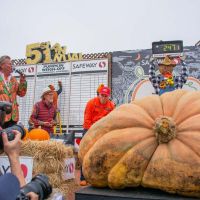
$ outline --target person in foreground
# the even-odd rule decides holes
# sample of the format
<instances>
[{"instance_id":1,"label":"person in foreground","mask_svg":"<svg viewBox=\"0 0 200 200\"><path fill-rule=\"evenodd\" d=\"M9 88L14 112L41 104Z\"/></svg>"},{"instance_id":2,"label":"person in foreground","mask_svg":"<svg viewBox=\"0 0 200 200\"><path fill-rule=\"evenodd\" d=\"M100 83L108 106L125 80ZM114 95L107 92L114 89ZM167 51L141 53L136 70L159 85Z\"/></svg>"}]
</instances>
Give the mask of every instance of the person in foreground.
<instances>
[{"instance_id":1,"label":"person in foreground","mask_svg":"<svg viewBox=\"0 0 200 200\"><path fill-rule=\"evenodd\" d=\"M0 177L0 199L3 200L15 200L19 194L20 192L20 188L26 185L25 179L21 167L19 159L20 148L21 144L21 134L19 131L13 130L13 132L15 136L14 140L10 141L8 141L7 135L6 133L2 133L2 138L4 146L4 151L8 157L10 164L11 169L11 173L5 174L1 176ZM33 192L30 192L26 195L32 200L38 200L39 196Z\"/></svg>"},{"instance_id":2,"label":"person in foreground","mask_svg":"<svg viewBox=\"0 0 200 200\"><path fill-rule=\"evenodd\" d=\"M107 115L115 108L115 104L109 99L111 92L110 88L105 86L104 86L99 89L99 93L98 96L88 101L88 102L85 109L84 116L84 120L83 129L84 127L83 137L89 128L96 122ZM83 186L87 185L87 183L82 172L82 168L81 167L80 181L80 185Z\"/></svg>"}]
</instances>

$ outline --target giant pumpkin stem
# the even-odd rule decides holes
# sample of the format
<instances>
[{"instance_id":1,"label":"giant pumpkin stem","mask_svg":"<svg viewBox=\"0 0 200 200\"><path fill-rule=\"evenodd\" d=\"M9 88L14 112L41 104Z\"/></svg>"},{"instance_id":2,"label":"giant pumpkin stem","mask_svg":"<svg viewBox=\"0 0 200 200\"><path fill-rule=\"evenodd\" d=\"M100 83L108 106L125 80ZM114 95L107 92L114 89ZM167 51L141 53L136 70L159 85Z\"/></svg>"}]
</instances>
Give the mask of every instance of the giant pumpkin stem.
<instances>
[{"instance_id":1,"label":"giant pumpkin stem","mask_svg":"<svg viewBox=\"0 0 200 200\"><path fill-rule=\"evenodd\" d=\"M176 137L176 127L174 122L172 118L164 116L160 116L162 117L157 118L155 122L155 125L154 130L157 140L159 144L163 143L167 143L171 140Z\"/></svg>"}]
</instances>

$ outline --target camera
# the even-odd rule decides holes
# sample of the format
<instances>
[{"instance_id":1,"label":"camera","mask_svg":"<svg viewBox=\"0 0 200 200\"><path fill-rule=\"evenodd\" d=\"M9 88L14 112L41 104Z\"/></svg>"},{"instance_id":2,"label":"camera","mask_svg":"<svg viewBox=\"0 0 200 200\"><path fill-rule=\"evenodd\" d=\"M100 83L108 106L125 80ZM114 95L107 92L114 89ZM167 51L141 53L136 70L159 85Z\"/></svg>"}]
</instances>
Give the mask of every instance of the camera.
<instances>
[{"instance_id":1,"label":"camera","mask_svg":"<svg viewBox=\"0 0 200 200\"><path fill-rule=\"evenodd\" d=\"M32 178L31 182L26 185L22 188L20 189L20 193L17 198L16 200L28 200L30 199L26 196L28 192L33 192L39 195L39 200L47 199L52 192L52 187L49 182L48 177L44 174L38 174L38 175Z\"/></svg>"},{"instance_id":2,"label":"camera","mask_svg":"<svg viewBox=\"0 0 200 200\"><path fill-rule=\"evenodd\" d=\"M4 101L0 101L0 125L1 127L4 123L5 118L6 114L10 114L12 110L12 104L8 102Z\"/></svg>"},{"instance_id":3,"label":"camera","mask_svg":"<svg viewBox=\"0 0 200 200\"><path fill-rule=\"evenodd\" d=\"M15 136L15 134L11 131L15 130L19 131L21 134L21 138L23 139L26 133L22 124L17 124L15 125L14 125L5 129L0 130L0 149L3 149L3 145L2 134L4 131L7 135L8 140L10 141L14 140Z\"/></svg>"},{"instance_id":4,"label":"camera","mask_svg":"<svg viewBox=\"0 0 200 200\"><path fill-rule=\"evenodd\" d=\"M0 130L0 150L4 149L3 148L3 145L2 134L4 131L7 135L7 137L9 141L13 140L15 138L15 134L11 131L15 130L19 131L21 134L21 138L25 138L24 137L26 133L24 129L24 126L21 124L17 124L15 125L14 125L5 129ZM10 114L12 110L12 104L8 102L0 101L0 126L3 126L4 122L4 121L6 114Z\"/></svg>"}]
</instances>

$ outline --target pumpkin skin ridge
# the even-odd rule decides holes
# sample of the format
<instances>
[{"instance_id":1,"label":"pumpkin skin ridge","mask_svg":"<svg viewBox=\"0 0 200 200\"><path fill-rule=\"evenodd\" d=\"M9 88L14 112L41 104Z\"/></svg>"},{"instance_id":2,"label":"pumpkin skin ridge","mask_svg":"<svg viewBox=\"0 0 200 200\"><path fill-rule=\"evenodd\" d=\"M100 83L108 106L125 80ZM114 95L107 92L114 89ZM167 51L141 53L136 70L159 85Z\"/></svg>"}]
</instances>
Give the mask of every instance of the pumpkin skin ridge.
<instances>
[{"instance_id":1,"label":"pumpkin skin ridge","mask_svg":"<svg viewBox=\"0 0 200 200\"><path fill-rule=\"evenodd\" d=\"M135 100L130 103L135 104L139 106L145 110L154 121L155 121L158 116L164 116L163 107L162 102L160 96L156 95L149 95L151 96L143 97L145 98L139 100ZM155 105L157 106L154 106Z\"/></svg>"},{"instance_id":2,"label":"pumpkin skin ridge","mask_svg":"<svg viewBox=\"0 0 200 200\"><path fill-rule=\"evenodd\" d=\"M175 193L183 195L196 197L200 197L199 184L200 186L200 170L197 170L194 165L192 167L182 163L178 163L174 161L170 160L165 160L163 164L164 166L168 166L168 168L164 167L164 173L168 173L164 176L162 168L160 170L158 166L160 165L158 162L154 163L154 167L153 167L155 171L152 174L162 174L161 180L154 176L149 176L145 179L151 180L151 182L146 183L145 184L143 179L141 186L145 187L149 187L157 189L160 189L167 192L175 194ZM190 180L193 176L195 179L194 174L198 176L195 181ZM194 189L189 183L192 181L194 185L193 187L197 187ZM185 177L181 176L185 173L189 173ZM184 168L188 168L184 171L182 169ZM197 172L193 174L192 172ZM187 177L186 178L186 179L183 178Z\"/></svg>"},{"instance_id":3,"label":"pumpkin skin ridge","mask_svg":"<svg viewBox=\"0 0 200 200\"><path fill-rule=\"evenodd\" d=\"M198 185L199 186L200 184L200 168L196 168L197 165L191 165L187 163L182 163L178 161L171 159L172 154L171 153L170 148L168 143L166 144L162 143L164 144L159 145L154 153L152 157L154 156L155 152L156 152L159 157L155 159L151 159L148 165L149 169L145 171L145 175L143 180L142 181L141 185L144 187L149 187L166 191L170 193L176 193L189 196L193 196L200 197L200 194L199 187L198 188L189 190L189 187L187 187L187 191L182 192L186 187L185 188L183 184L184 180L186 185L189 180L193 185L193 181L191 179L194 175L192 174L199 174L197 178L194 177L194 181L196 181ZM159 148L162 148L162 145L167 153L167 154L164 155L164 159L162 158L163 154L159 155ZM183 176L184 173L188 173L188 177L187 175ZM182 189L178 187L182 184ZM191 187L195 187L195 185L193 186L189 185L191 189ZM198 172L196 173L192 173L191 170L193 170L193 172ZM193 190L193 193L188 192ZM177 173L181 175L179 177ZM150 181L150 183L145 181ZM169 180L171 182L168 184ZM167 168L165 167L168 166ZM187 168L186 170L184 169ZM173 186L170 185L172 184Z\"/></svg>"},{"instance_id":4,"label":"pumpkin skin ridge","mask_svg":"<svg viewBox=\"0 0 200 200\"><path fill-rule=\"evenodd\" d=\"M108 176L108 184L110 188L115 189L122 189L126 187L136 187L140 185L143 177L143 175L148 165L149 160L151 160L151 158L158 145L158 144L155 138L151 137L150 137L146 139L139 143L138 143L126 152L109 172ZM115 177L116 175L116 173L121 170L119 170L120 165L122 166L124 162L127 162L126 157L130 155L131 154L133 158L138 155L141 157L142 157L147 160L145 165L141 175L139 182L136 179L134 185L132 181L131 184L128 184L127 179L128 181L128 175L131 171L130 169L128 170L127 171L125 175L124 181L125 181L124 185L118 186L111 184L111 180L110 182L109 179L111 179L113 173ZM145 153L140 150L141 146L144 145L144 143L146 149L150 148L150 146L156 146L153 148L155 148L153 152L149 153L152 155L148 157L143 154ZM141 169L142 166L137 166L137 167L135 171L137 174L138 172L137 168ZM130 165L125 165L129 168L130 168ZM122 177L120 174L118 177ZM130 160L131 158L129 157L128 159ZM145 144L146 142L148 144ZM134 165L133 165L134 167L136 166ZM149 144L152 143L151 145ZM119 182L118 183L119 185Z\"/></svg>"},{"instance_id":5,"label":"pumpkin skin ridge","mask_svg":"<svg viewBox=\"0 0 200 200\"><path fill-rule=\"evenodd\" d=\"M196 150L194 148L192 144L187 143L187 139L186 141L181 138L179 137L181 136L177 136L177 138L175 138L181 142L195 153L199 158L200 160L200 152L199 152Z\"/></svg>"},{"instance_id":6,"label":"pumpkin skin ridge","mask_svg":"<svg viewBox=\"0 0 200 200\"><path fill-rule=\"evenodd\" d=\"M196 115L190 117L180 123L177 127L178 132L192 131L190 130L193 128L194 128L194 122L197 123L197 127L199 124L199 127L196 128L199 129L200 129L200 125L200 124L198 120L200 120L200 115L200 114L196 114ZM195 129L191 130L193 131L198 131ZM190 127L187 127L187 123L189 126ZM199 119L195 119L198 118L199 118ZM186 127L183 126L185 125ZM193 123L191 123L192 121Z\"/></svg>"},{"instance_id":7,"label":"pumpkin skin ridge","mask_svg":"<svg viewBox=\"0 0 200 200\"><path fill-rule=\"evenodd\" d=\"M151 130L147 130L148 134L146 133L142 136L140 136L140 132L141 131L146 128L140 128L140 131L138 128L138 132L134 136L132 132L130 132L130 128L126 128L128 129L124 129L124 131L127 131L125 135L125 132L119 132L116 130L111 131L110 133L105 135L100 138L98 143L95 143L92 149L91 149L85 154L83 162L83 173L85 177L92 185L97 186L95 183L99 183L98 187L103 187L108 185L107 181L110 170L127 152L127 150L131 149L132 148L136 145L141 142L143 142L139 139L142 138L146 140L149 138L154 138L154 134L150 132L152 131ZM126 149L122 149L120 148L123 141L119 141L121 142L115 145L114 140L118 141L117 137L121 137L121 135L124 135L124 142L128 144L129 145ZM133 136L132 143L131 141L126 139L127 135L131 135ZM110 143L111 140L113 143L113 147L108 145L107 143ZM104 149L103 152L100 150L101 151L96 151L96 149L100 149ZM98 170L99 163L100 162L102 167ZM101 169L102 168L104 169L103 172L99 174L99 170L101 171ZM98 174L99 176L100 177L93 176L93 174ZM84 172L86 168L89 173L84 173ZM101 186L101 183L100 178L103 178L102 182L103 182ZM116 153L112 154L108 153L111 151ZM118 151L112 149L117 147ZM95 160L97 154L98 156L98 160ZM109 161L109 166L107 163L108 159ZM85 160L87 160L87 164L86 162ZM135 131L135 128L131 128L134 129ZM107 149L104 148L107 147ZM114 158L115 160L112 159Z\"/></svg>"},{"instance_id":8,"label":"pumpkin skin ridge","mask_svg":"<svg viewBox=\"0 0 200 200\"><path fill-rule=\"evenodd\" d=\"M122 113L124 113L124 116L127 116L127 106L131 105L131 104L123 104L116 109L114 110L106 116L101 119L92 125L91 127L82 139L81 144L80 142L79 157L80 161L82 162L84 156L89 149L94 145L96 141L106 134L111 130L113 130L121 128L128 128L121 122L123 118L121 120L120 114L123 116ZM131 122L128 127L132 127L133 127L134 123L139 125L142 126L142 125L146 128L152 129L153 125L154 125L154 121L148 114L144 109L139 106L132 104L132 112L130 113L129 122L131 118ZM140 113L142 120L135 119L137 115L135 111L136 108L143 112L143 114ZM87 133L91 133L95 128L95 134L90 134L90 135ZM116 120L120 121L120 123L114 123L112 122ZM144 119L148 121L149 123L146 122L146 124L143 123ZM96 127L101 127L97 130L96 131ZM130 111L130 108L128 108L128 111ZM83 142L84 144L86 146L83 146ZM108 120L108 123L104 123L107 122ZM119 114L117 113L120 112ZM135 114L133 115L130 114ZM150 125L148 124L151 123Z\"/></svg>"},{"instance_id":9,"label":"pumpkin skin ridge","mask_svg":"<svg viewBox=\"0 0 200 200\"><path fill-rule=\"evenodd\" d=\"M172 117L175 109L177 105L177 104L182 97L186 94L188 93L188 91L180 89L176 90L172 92L167 92L161 95L160 98L162 104L163 114L165 116ZM170 94L173 93L173 95Z\"/></svg>"},{"instance_id":10,"label":"pumpkin skin ridge","mask_svg":"<svg viewBox=\"0 0 200 200\"><path fill-rule=\"evenodd\" d=\"M170 141L168 145L171 157L171 159L179 163L185 163L189 165L195 165L200 166L200 156L190 148L183 142L176 138L172 141ZM181 143L182 146L184 146L184 150L187 151L183 153L185 154L184 158L182 155L183 158L180 157L182 152L180 150L181 147L178 149L173 146L176 146L172 143L178 143L176 142ZM194 157L196 157L196 160L194 161L191 160L193 156L190 157L191 156L186 156L186 154L187 152L191 153L192 151L192 156L194 153ZM174 149L173 151L173 148L177 150L177 151L176 153ZM186 157L188 157L185 160L183 159Z\"/></svg>"},{"instance_id":11,"label":"pumpkin skin ridge","mask_svg":"<svg viewBox=\"0 0 200 200\"><path fill-rule=\"evenodd\" d=\"M195 92L191 91L189 92L188 92L183 96L182 97L177 103L176 109L174 110L173 117L177 125L178 125L186 119L197 114L200 114L200 92L198 91ZM187 106L187 107L185 106L186 104ZM186 115L183 114L185 113Z\"/></svg>"}]
</instances>

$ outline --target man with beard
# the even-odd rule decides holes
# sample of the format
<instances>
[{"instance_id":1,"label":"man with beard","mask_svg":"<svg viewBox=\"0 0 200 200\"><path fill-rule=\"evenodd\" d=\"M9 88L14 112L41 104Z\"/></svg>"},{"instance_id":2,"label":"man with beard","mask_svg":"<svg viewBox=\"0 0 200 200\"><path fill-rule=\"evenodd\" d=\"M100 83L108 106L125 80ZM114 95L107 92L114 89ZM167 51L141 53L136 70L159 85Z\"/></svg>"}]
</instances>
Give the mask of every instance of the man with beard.
<instances>
[{"instance_id":1,"label":"man with beard","mask_svg":"<svg viewBox=\"0 0 200 200\"><path fill-rule=\"evenodd\" d=\"M54 93L49 87L45 87L43 91L42 96L41 95L42 100L38 102L34 105L32 113L29 120L29 125L30 123L31 128L36 128L40 127L45 130L51 135L53 132L53 125L54 127L57 123L56 118L56 109L53 103L53 93Z\"/></svg>"}]
</instances>

